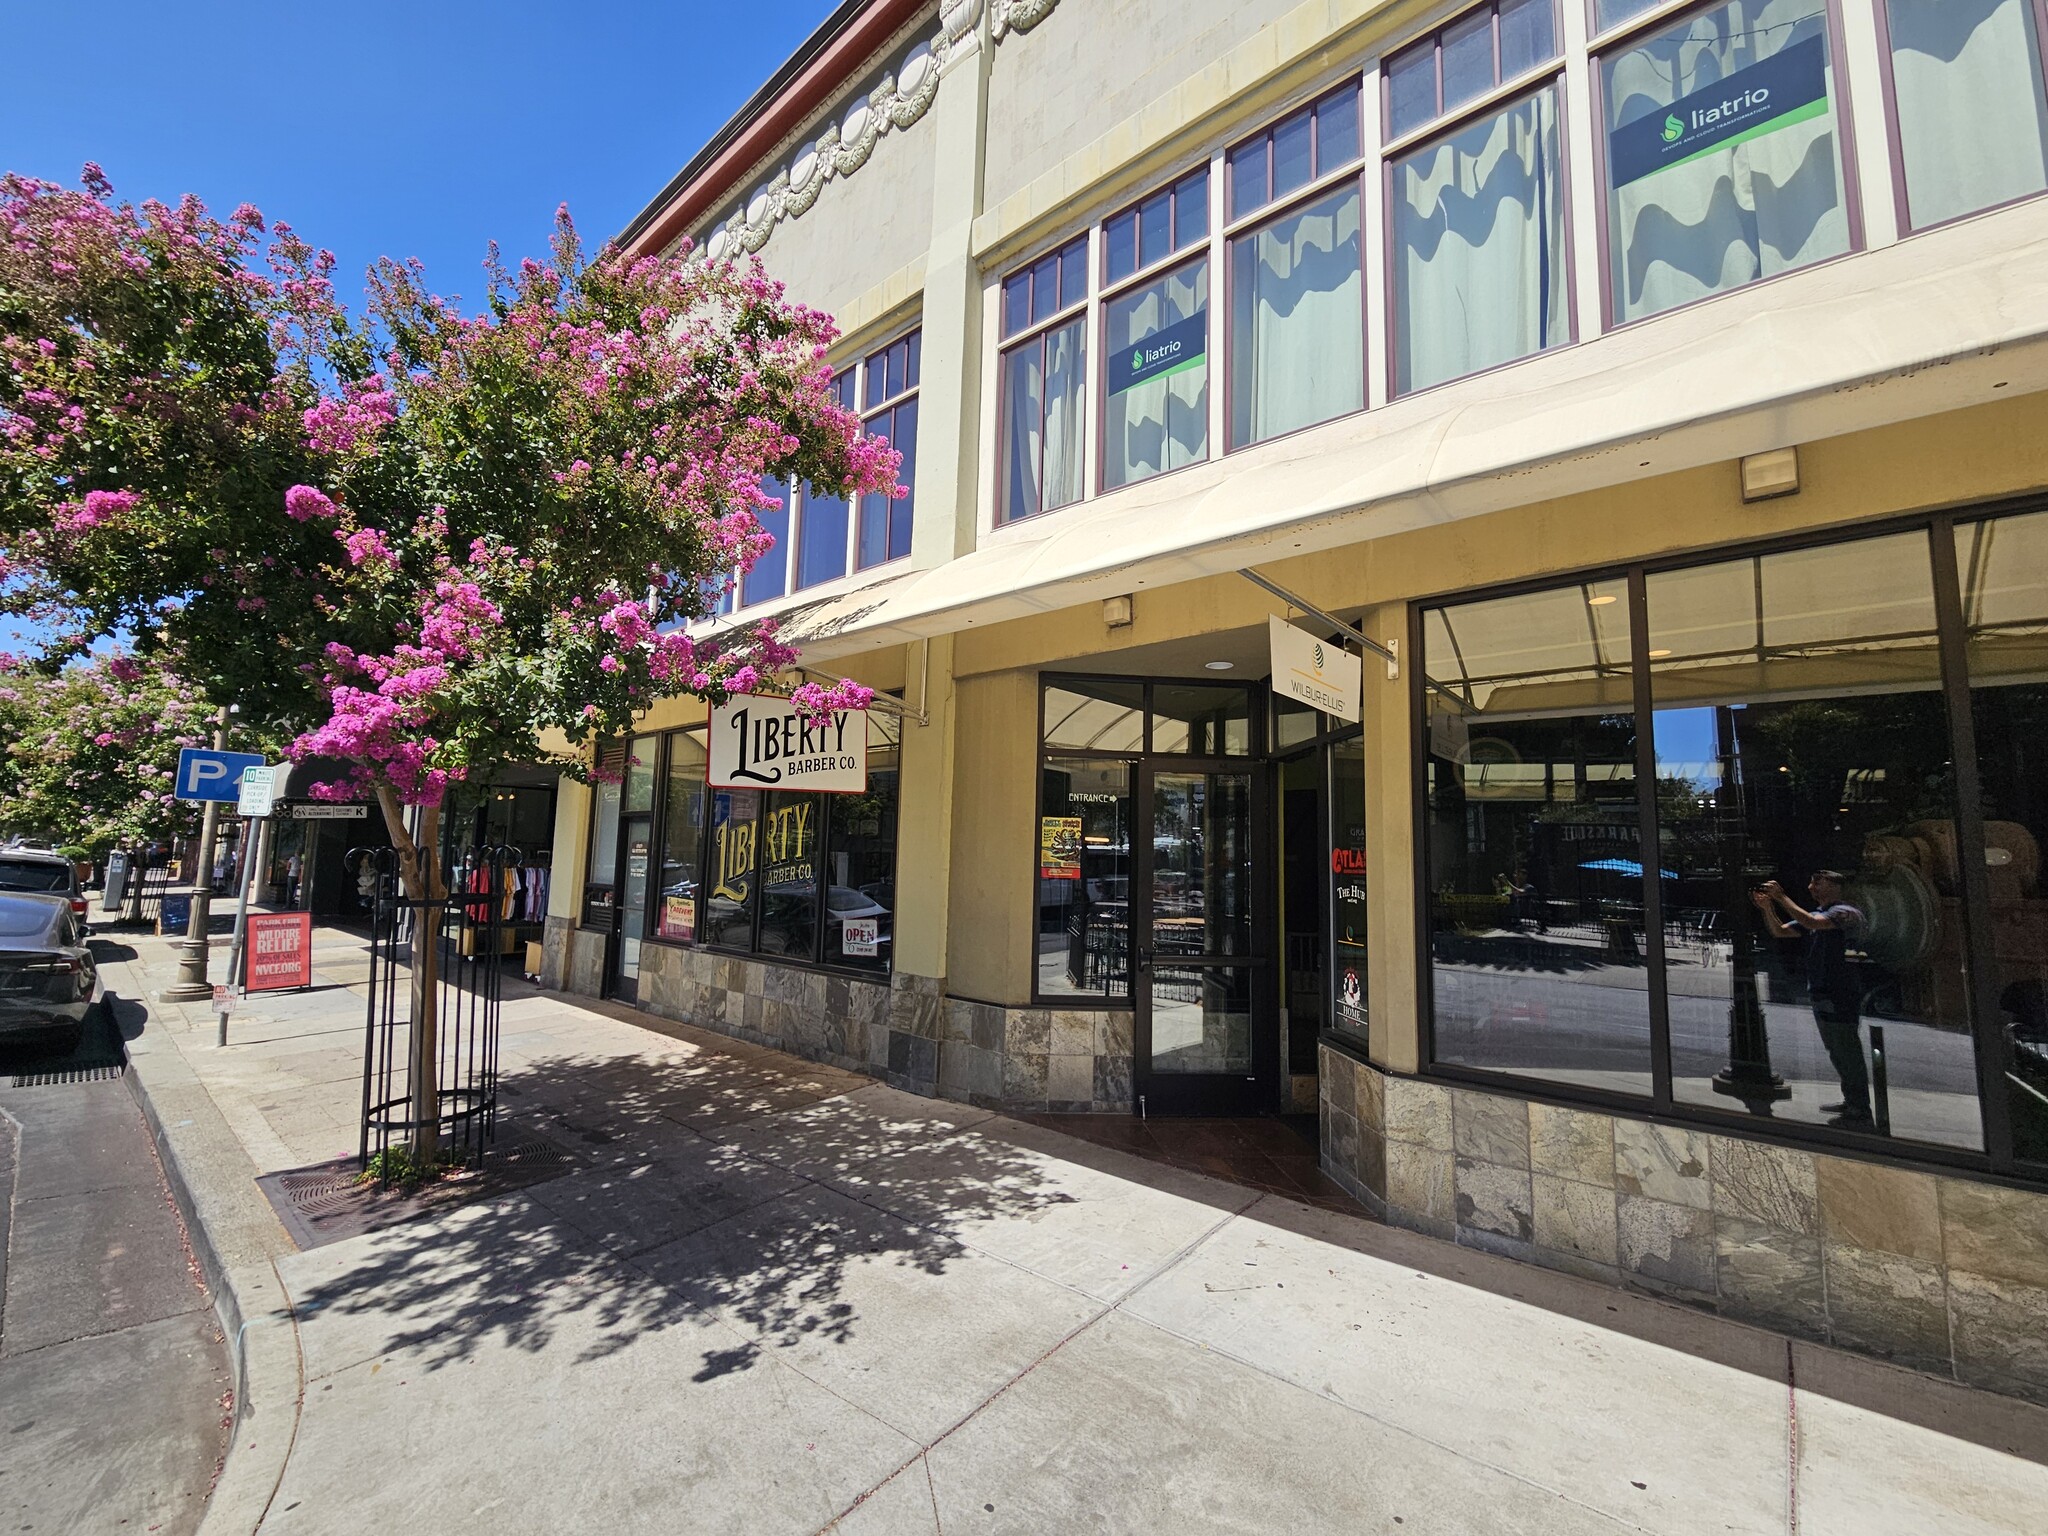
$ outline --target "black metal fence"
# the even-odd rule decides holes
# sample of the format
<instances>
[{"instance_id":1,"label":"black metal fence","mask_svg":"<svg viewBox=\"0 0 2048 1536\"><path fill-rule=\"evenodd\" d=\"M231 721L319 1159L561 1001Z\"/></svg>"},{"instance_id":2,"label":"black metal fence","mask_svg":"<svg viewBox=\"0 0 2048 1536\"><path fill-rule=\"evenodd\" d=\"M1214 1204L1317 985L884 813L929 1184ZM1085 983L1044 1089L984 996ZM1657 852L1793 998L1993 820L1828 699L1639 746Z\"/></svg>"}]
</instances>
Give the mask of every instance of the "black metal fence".
<instances>
[{"instance_id":1,"label":"black metal fence","mask_svg":"<svg viewBox=\"0 0 2048 1536\"><path fill-rule=\"evenodd\" d=\"M393 1176L393 1147L408 1146L429 1118L436 1124L441 1158L478 1166L497 1129L504 895L520 861L518 849L503 845L472 849L460 857L449 874L446 900L416 900L400 889L397 852L389 847L353 849L346 860L350 874L359 879L366 867L374 876L359 1158L366 1169L375 1162L384 1183ZM433 1002L436 1101L430 1112L421 1105L414 1084L414 1010L422 992ZM431 959L431 986L415 987L416 970Z\"/></svg>"}]
</instances>

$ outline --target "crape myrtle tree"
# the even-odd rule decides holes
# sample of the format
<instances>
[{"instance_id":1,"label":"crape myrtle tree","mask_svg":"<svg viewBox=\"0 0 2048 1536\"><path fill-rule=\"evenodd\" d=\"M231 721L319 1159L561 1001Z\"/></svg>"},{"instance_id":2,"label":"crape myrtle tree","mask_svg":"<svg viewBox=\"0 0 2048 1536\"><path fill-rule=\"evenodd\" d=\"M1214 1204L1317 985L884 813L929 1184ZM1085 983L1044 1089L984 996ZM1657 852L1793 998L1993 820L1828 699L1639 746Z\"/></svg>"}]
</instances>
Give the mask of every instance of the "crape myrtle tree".
<instances>
[{"instance_id":1,"label":"crape myrtle tree","mask_svg":"<svg viewBox=\"0 0 2048 1536\"><path fill-rule=\"evenodd\" d=\"M195 687L292 742L291 755L344 758L351 772L316 793L378 803L410 898L445 899L438 817L449 787L508 763L550 760L587 777L592 739L619 735L654 700L689 693L717 702L766 682L796 659L766 623L687 635L729 581L767 552L765 476L839 495L894 494L898 456L834 401L825 354L836 333L828 317L789 302L757 266L584 252L562 210L548 260L502 269L493 252L485 310L469 315L430 291L417 264L378 263L362 317L336 301L331 257L246 205L221 220L197 202L122 204L91 165L79 190L14 176L0 178L0 610L30 619L46 637L45 665L122 635L145 666L168 652ZM435 945L416 945L412 971L416 1154L433 1154ZM809 711L864 706L872 695L854 684L794 688Z\"/></svg>"},{"instance_id":2,"label":"crape myrtle tree","mask_svg":"<svg viewBox=\"0 0 2048 1536\"><path fill-rule=\"evenodd\" d=\"M96 859L116 848L187 838L196 831L198 819L190 803L176 800L173 791L178 750L207 742L209 710L204 698L168 667L146 668L126 653L115 652L72 661L53 670L12 655L0 655L0 833L42 836L55 843L83 845Z\"/></svg>"}]
</instances>

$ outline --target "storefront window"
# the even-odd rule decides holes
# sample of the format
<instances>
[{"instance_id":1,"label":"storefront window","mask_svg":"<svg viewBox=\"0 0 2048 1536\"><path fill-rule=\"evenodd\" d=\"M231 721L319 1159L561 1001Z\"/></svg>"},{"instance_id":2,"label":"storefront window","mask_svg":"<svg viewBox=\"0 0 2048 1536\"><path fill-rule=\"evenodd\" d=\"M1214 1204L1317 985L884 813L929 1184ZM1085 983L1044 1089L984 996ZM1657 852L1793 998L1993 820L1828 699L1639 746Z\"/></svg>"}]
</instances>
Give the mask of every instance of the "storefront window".
<instances>
[{"instance_id":1,"label":"storefront window","mask_svg":"<svg viewBox=\"0 0 2048 1536\"><path fill-rule=\"evenodd\" d=\"M1697 12L1600 58L1613 319L1632 320L1846 252L1851 246L1825 0L1734 0Z\"/></svg>"},{"instance_id":2,"label":"storefront window","mask_svg":"<svg viewBox=\"0 0 2048 1536\"><path fill-rule=\"evenodd\" d=\"M621 792L621 782L614 779L592 785L593 804L582 917L584 926L609 927L614 909ZM617 772L616 746L608 770Z\"/></svg>"},{"instance_id":3,"label":"storefront window","mask_svg":"<svg viewBox=\"0 0 2048 1536\"><path fill-rule=\"evenodd\" d=\"M1083 751L1136 753L1144 750L1145 714L1144 684L1136 682L1068 678L1044 689L1042 731L1045 746Z\"/></svg>"},{"instance_id":4,"label":"storefront window","mask_svg":"<svg viewBox=\"0 0 2048 1536\"><path fill-rule=\"evenodd\" d=\"M821 804L818 795L769 793L766 797L759 833L761 872L761 908L756 951L762 955L808 959L815 958L817 913L820 879Z\"/></svg>"},{"instance_id":5,"label":"storefront window","mask_svg":"<svg viewBox=\"0 0 2048 1536\"><path fill-rule=\"evenodd\" d=\"M1636 792L1636 734L1630 679L1631 631L1624 583L1603 580L1426 613L1428 891L1435 1054L1437 1061L1636 1094L1651 1089L1651 1022L1641 821Z\"/></svg>"},{"instance_id":6,"label":"storefront window","mask_svg":"<svg viewBox=\"0 0 2048 1536\"><path fill-rule=\"evenodd\" d=\"M1392 168L1395 391L1403 394L1518 359L1570 339L1566 275L1565 205L1557 89L1552 86L1460 127L1429 146L1396 160Z\"/></svg>"},{"instance_id":7,"label":"storefront window","mask_svg":"<svg viewBox=\"0 0 2048 1536\"><path fill-rule=\"evenodd\" d=\"M1131 764L1123 760L1051 757L1043 764L1039 822L1037 982L1041 997L1130 998L1128 909L1132 851Z\"/></svg>"},{"instance_id":8,"label":"storefront window","mask_svg":"<svg viewBox=\"0 0 2048 1536\"><path fill-rule=\"evenodd\" d=\"M663 853L659 883L659 901L654 924L656 937L669 942L688 943L696 939L707 794L705 747L701 729L673 733L669 737L669 766L663 824Z\"/></svg>"},{"instance_id":9,"label":"storefront window","mask_svg":"<svg viewBox=\"0 0 2048 1536\"><path fill-rule=\"evenodd\" d=\"M899 750L893 741L881 743L878 730L870 740L868 790L862 795L826 795L828 880L824 905L823 959L826 964L884 973L889 970L893 952L893 915L896 904L895 875L898 819Z\"/></svg>"},{"instance_id":10,"label":"storefront window","mask_svg":"<svg viewBox=\"0 0 2048 1536\"><path fill-rule=\"evenodd\" d=\"M1972 1149L1983 1146L1966 976L1949 726L1942 694L1928 534L1920 531L1649 576L1647 594L1665 894L1666 968L1674 1098Z\"/></svg>"},{"instance_id":11,"label":"storefront window","mask_svg":"<svg viewBox=\"0 0 2048 1536\"><path fill-rule=\"evenodd\" d=\"M1327 968L1333 1000L1329 1020L1335 1030L1364 1040L1368 1032L1367 968L1367 868L1365 826L1365 743L1361 736L1334 744L1329 750L1331 965Z\"/></svg>"},{"instance_id":12,"label":"storefront window","mask_svg":"<svg viewBox=\"0 0 2048 1536\"><path fill-rule=\"evenodd\" d=\"M752 947L758 847L758 818L763 796L758 790L717 789L710 791L712 815L709 854L709 887L703 910L704 940L716 946L746 950Z\"/></svg>"},{"instance_id":13,"label":"storefront window","mask_svg":"<svg viewBox=\"0 0 2048 1536\"><path fill-rule=\"evenodd\" d=\"M2017 1158L2048 1165L2048 889L2043 886L2041 852L2048 843L2048 512L1961 525L1955 535L1984 831L1982 855L1990 912L1993 1023Z\"/></svg>"},{"instance_id":14,"label":"storefront window","mask_svg":"<svg viewBox=\"0 0 2048 1536\"><path fill-rule=\"evenodd\" d=\"M1925 227L2048 190L2048 102L2044 97L2037 14L2029 0L1887 0L1885 7L1899 142L1911 225Z\"/></svg>"},{"instance_id":15,"label":"storefront window","mask_svg":"<svg viewBox=\"0 0 2048 1536\"><path fill-rule=\"evenodd\" d=\"M1104 431L1104 487L1111 490L1207 458L1209 269L1206 258L1198 258L1184 267L1115 296L1105 304L1106 421Z\"/></svg>"},{"instance_id":16,"label":"storefront window","mask_svg":"<svg viewBox=\"0 0 2048 1536\"><path fill-rule=\"evenodd\" d=\"M1162 683L1153 684L1150 749L1154 752L1206 756L1245 756L1252 751L1252 715L1250 691L1240 686Z\"/></svg>"}]
</instances>

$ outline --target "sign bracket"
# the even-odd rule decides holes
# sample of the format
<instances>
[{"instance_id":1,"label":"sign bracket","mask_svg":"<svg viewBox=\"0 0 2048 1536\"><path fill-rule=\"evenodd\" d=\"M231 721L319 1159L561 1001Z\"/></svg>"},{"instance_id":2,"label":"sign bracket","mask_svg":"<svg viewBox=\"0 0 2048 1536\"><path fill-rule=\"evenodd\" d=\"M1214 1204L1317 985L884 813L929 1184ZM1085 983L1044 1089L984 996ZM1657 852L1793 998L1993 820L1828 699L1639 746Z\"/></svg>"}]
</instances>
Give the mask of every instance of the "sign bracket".
<instances>
[{"instance_id":1,"label":"sign bracket","mask_svg":"<svg viewBox=\"0 0 2048 1536\"><path fill-rule=\"evenodd\" d=\"M1398 680L1399 674L1398 641L1394 646L1384 645L1368 636L1351 624L1330 614L1250 568L1242 568L1236 573L1308 615L1328 625L1366 650L1378 655L1386 662L1388 680Z\"/></svg>"}]
</instances>

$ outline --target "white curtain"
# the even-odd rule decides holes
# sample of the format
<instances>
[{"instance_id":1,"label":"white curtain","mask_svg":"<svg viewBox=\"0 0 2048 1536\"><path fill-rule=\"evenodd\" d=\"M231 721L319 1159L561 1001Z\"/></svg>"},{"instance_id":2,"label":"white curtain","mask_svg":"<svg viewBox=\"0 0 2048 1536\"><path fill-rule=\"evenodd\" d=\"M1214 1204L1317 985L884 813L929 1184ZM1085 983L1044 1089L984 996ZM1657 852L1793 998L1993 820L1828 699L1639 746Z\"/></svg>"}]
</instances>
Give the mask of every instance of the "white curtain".
<instances>
[{"instance_id":1,"label":"white curtain","mask_svg":"<svg viewBox=\"0 0 2048 1536\"><path fill-rule=\"evenodd\" d=\"M1566 339L1568 333L1560 145L1554 91L1548 88L1397 164L1394 179L1394 274L1397 285L1396 391L1420 389L1525 356Z\"/></svg>"},{"instance_id":2,"label":"white curtain","mask_svg":"<svg viewBox=\"0 0 2048 1536\"><path fill-rule=\"evenodd\" d=\"M1363 321L1358 189L1351 186L1236 242L1233 248L1232 399L1233 444L1252 443L1363 408L1364 401Z\"/></svg>"},{"instance_id":3,"label":"white curtain","mask_svg":"<svg viewBox=\"0 0 2048 1536\"><path fill-rule=\"evenodd\" d=\"M1850 237L1843 199L1830 58L1828 111L1754 138L1731 142L1689 161L1641 177L1610 193L1610 219L1615 238L1615 311L1618 319L1634 319L1847 251ZM1610 131L1712 86L1790 46L1826 35L1826 12L1816 0L1733 0L1608 61L1606 98Z\"/></svg>"},{"instance_id":4,"label":"white curtain","mask_svg":"<svg viewBox=\"0 0 2048 1536\"><path fill-rule=\"evenodd\" d=\"M1041 487L1041 430L1043 389L1043 343L1037 338L1004 354L1004 489L1002 514L1005 521L1036 514L1044 505Z\"/></svg>"},{"instance_id":5,"label":"white curtain","mask_svg":"<svg viewBox=\"0 0 2048 1536\"><path fill-rule=\"evenodd\" d=\"M1081 500L1083 494L1084 440L1086 377L1082 319L1077 319L1043 337L1045 349L1044 455L1041 486L1043 507L1048 510Z\"/></svg>"},{"instance_id":6,"label":"white curtain","mask_svg":"<svg viewBox=\"0 0 2048 1536\"><path fill-rule=\"evenodd\" d=\"M1207 458L1208 368L1205 356L1199 365L1108 395L1105 427L1105 484L1111 488L1140 481L1162 471ZM1109 304L1107 354L1112 360L1154 333L1207 312L1209 296L1206 260L1118 297Z\"/></svg>"},{"instance_id":7,"label":"white curtain","mask_svg":"<svg viewBox=\"0 0 2048 1536\"><path fill-rule=\"evenodd\" d=\"M1888 14L1900 134L1912 222L1920 228L2048 189L2048 159L2043 159L2048 120L2033 12L2027 0L1890 0Z\"/></svg>"}]
</instances>

